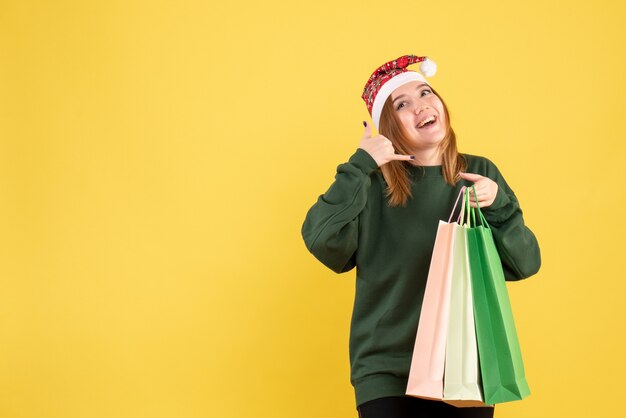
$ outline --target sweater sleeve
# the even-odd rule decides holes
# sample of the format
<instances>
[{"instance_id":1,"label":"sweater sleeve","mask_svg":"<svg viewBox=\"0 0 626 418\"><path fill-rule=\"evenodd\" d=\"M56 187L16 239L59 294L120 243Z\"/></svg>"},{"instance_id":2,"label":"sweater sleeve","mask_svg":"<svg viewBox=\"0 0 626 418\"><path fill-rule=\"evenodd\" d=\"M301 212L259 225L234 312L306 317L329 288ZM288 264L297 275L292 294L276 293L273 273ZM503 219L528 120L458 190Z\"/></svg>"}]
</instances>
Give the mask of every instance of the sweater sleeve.
<instances>
[{"instance_id":1,"label":"sweater sleeve","mask_svg":"<svg viewBox=\"0 0 626 418\"><path fill-rule=\"evenodd\" d=\"M359 216L366 204L368 192L371 184L371 175L378 167L377 163L364 149L358 148L348 161L338 166L335 180L330 187L324 194L319 196L316 202L307 213L301 231L307 249L320 261L336 273L346 272L355 267L356 253L358 242Z\"/></svg>"},{"instance_id":2,"label":"sweater sleeve","mask_svg":"<svg viewBox=\"0 0 626 418\"><path fill-rule=\"evenodd\" d=\"M515 195L496 166L488 160L488 176L498 184L498 191L494 203L483 209L483 213L492 230L495 242L500 254L506 281L514 281L529 277L537 273L541 265L540 249L534 233L525 225L521 208Z\"/></svg>"}]
</instances>

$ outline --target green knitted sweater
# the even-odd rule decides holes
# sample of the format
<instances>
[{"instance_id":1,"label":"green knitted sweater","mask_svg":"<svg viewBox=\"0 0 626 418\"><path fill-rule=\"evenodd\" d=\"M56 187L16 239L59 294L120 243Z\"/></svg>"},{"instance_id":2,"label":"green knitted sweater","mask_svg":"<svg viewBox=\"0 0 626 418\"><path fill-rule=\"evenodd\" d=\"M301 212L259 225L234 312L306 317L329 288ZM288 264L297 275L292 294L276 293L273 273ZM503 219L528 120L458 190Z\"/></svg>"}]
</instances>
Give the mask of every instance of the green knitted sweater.
<instances>
[{"instance_id":1,"label":"green knitted sweater","mask_svg":"<svg viewBox=\"0 0 626 418\"><path fill-rule=\"evenodd\" d=\"M307 248L318 260L337 273L346 272L356 267L356 288L349 343L351 370L351 381L355 389L357 405L380 397L404 395L406 388L423 296L439 219L447 221L460 187L472 185L463 179L453 187L444 181L441 166L416 167L408 163L413 197L408 200L406 207L389 207L385 195L386 183L375 161L365 150L358 148L347 162L338 166L334 182L308 211L301 232ZM532 231L525 226L518 200L495 165L484 157L462 154L468 165L466 172L486 176L498 183L498 193L493 204L482 211L490 225L502 260L506 280L518 280L535 274L541 265L539 245Z\"/></svg>"}]
</instances>

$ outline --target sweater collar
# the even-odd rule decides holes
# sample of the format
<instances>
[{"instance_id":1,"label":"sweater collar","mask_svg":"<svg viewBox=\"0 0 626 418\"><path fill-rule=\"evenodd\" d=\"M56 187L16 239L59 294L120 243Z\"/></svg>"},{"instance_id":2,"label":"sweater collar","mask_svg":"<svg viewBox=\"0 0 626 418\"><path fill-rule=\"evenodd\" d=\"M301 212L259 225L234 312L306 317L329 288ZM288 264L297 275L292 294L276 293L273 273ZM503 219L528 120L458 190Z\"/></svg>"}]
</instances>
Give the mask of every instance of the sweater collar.
<instances>
[{"instance_id":1,"label":"sweater collar","mask_svg":"<svg viewBox=\"0 0 626 418\"><path fill-rule=\"evenodd\" d=\"M412 164L409 164L409 171L413 176L417 178L428 177L443 177L443 172L442 165L430 166L416 166Z\"/></svg>"}]
</instances>

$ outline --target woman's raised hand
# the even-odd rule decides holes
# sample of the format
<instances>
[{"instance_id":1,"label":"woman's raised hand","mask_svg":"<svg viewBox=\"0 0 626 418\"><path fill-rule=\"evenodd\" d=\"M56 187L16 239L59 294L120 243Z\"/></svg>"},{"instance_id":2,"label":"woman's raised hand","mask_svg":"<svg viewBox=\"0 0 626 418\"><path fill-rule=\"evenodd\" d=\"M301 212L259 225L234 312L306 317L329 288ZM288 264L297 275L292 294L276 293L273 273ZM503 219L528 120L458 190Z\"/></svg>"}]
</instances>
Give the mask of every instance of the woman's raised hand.
<instances>
[{"instance_id":1,"label":"woman's raised hand","mask_svg":"<svg viewBox=\"0 0 626 418\"><path fill-rule=\"evenodd\" d=\"M474 183L474 187L477 195L474 195L474 190L470 186L470 205L475 208L477 207L476 200L481 208L490 206L495 200L498 190L498 184L489 178L477 174L460 172L459 176L463 179Z\"/></svg>"},{"instance_id":2,"label":"woman's raised hand","mask_svg":"<svg viewBox=\"0 0 626 418\"><path fill-rule=\"evenodd\" d=\"M391 141L382 135L372 136L371 126L365 122L363 122L365 126L365 131L362 139L360 142L359 147L369 153L376 162L379 167L393 160L413 160L415 157L411 155L407 155L395 154L395 150Z\"/></svg>"}]
</instances>

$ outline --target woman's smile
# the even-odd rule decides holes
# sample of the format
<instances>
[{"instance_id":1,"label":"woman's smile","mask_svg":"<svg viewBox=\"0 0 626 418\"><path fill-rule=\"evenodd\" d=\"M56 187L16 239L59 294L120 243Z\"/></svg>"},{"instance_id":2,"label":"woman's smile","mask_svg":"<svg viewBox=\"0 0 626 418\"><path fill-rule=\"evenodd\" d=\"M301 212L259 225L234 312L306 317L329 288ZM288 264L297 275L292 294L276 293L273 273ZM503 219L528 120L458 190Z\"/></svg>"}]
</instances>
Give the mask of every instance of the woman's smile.
<instances>
[{"instance_id":1,"label":"woman's smile","mask_svg":"<svg viewBox=\"0 0 626 418\"><path fill-rule=\"evenodd\" d=\"M423 119L417 123L416 128L419 129L430 129L436 126L438 121L438 118L434 115L428 115Z\"/></svg>"}]
</instances>

